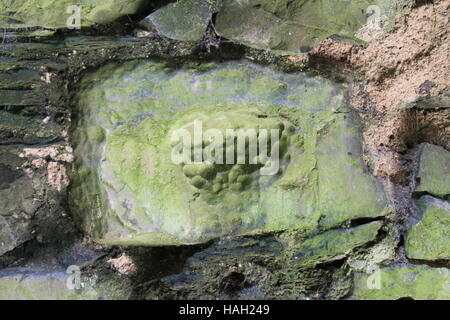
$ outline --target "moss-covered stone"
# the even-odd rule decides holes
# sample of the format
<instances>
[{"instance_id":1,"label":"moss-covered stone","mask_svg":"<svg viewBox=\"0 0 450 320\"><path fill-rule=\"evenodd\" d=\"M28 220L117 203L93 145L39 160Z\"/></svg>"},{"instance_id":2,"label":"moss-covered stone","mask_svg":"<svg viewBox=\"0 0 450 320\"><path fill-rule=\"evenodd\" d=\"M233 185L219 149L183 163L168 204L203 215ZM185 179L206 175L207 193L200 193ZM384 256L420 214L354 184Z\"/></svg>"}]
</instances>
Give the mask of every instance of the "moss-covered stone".
<instances>
[{"instance_id":1,"label":"moss-covered stone","mask_svg":"<svg viewBox=\"0 0 450 320\"><path fill-rule=\"evenodd\" d=\"M450 260L450 203L446 201L442 201L428 196L424 196L419 201L419 206L421 209L422 216L421 220L410 229L407 235L405 246L408 258L422 260Z\"/></svg>"},{"instance_id":2,"label":"moss-covered stone","mask_svg":"<svg viewBox=\"0 0 450 320\"><path fill-rule=\"evenodd\" d=\"M291 245L295 245L304 234L301 230L271 234L254 234L250 236L229 238L216 241L206 248L200 250L187 260L182 269L175 274L150 283L143 291L145 299L238 299L242 300L263 299L271 300L280 299L337 299L345 297L351 291L352 275L347 266L336 261L330 264L306 265L299 264L289 254Z\"/></svg>"},{"instance_id":3,"label":"moss-covered stone","mask_svg":"<svg viewBox=\"0 0 450 320\"><path fill-rule=\"evenodd\" d=\"M379 230L382 226L382 222L374 222L369 224L349 229L332 230L306 240L297 247L293 258L297 262L303 264L315 264L342 258L346 256L350 251L371 241L375 240Z\"/></svg>"},{"instance_id":4,"label":"moss-covered stone","mask_svg":"<svg viewBox=\"0 0 450 320\"><path fill-rule=\"evenodd\" d=\"M418 300L446 300L450 299L450 271L445 268L431 268L427 266L416 266L407 265L403 266L382 268L370 275L364 274L359 274L355 275L355 289L352 298L355 299L381 300L392 300L404 298L412 298Z\"/></svg>"},{"instance_id":5,"label":"moss-covered stone","mask_svg":"<svg viewBox=\"0 0 450 320\"><path fill-rule=\"evenodd\" d=\"M202 38L211 18L213 9L211 7L210 3L205 0L181 0L159 9L154 12L145 19L152 23L156 30L165 36L171 39L183 41L196 41Z\"/></svg>"},{"instance_id":6,"label":"moss-covered stone","mask_svg":"<svg viewBox=\"0 0 450 320\"><path fill-rule=\"evenodd\" d=\"M84 294L79 290L69 290L66 285L66 282L69 276L62 272L54 273L42 274L13 273L0 276L0 300L76 300L95 299L98 297L95 292L84 292Z\"/></svg>"},{"instance_id":7,"label":"moss-covered stone","mask_svg":"<svg viewBox=\"0 0 450 320\"><path fill-rule=\"evenodd\" d=\"M367 0L338 1L330 0L296 0L292 1L256 0L237 1L225 0L216 20L216 29L221 36L256 48L288 51L293 52L303 52L316 45L327 37L335 34L349 38L359 38L367 41L371 40L380 33L392 27L395 14L405 1Z\"/></svg>"},{"instance_id":8,"label":"moss-covered stone","mask_svg":"<svg viewBox=\"0 0 450 320\"><path fill-rule=\"evenodd\" d=\"M327 229L359 217L374 217L383 216L388 213L388 201L379 182L372 178L361 158L362 151L361 138L358 126L352 118L345 121L336 121L327 125L319 133L316 155L317 155L319 209L321 213L320 226ZM346 118L341 114L337 119L341 117Z\"/></svg>"},{"instance_id":9,"label":"moss-covered stone","mask_svg":"<svg viewBox=\"0 0 450 320\"><path fill-rule=\"evenodd\" d=\"M138 13L146 1L144 0L130 0L126 1L116 0L8 0L0 2L0 28L9 28L40 27L54 29L65 29L72 25L73 20L69 19L75 12L69 9L72 6L78 6L80 10L80 19L81 27L89 27L95 24L105 24L112 23L126 16Z\"/></svg>"},{"instance_id":10,"label":"moss-covered stone","mask_svg":"<svg viewBox=\"0 0 450 320\"><path fill-rule=\"evenodd\" d=\"M80 272L79 287L75 287L75 273L67 273L61 270L53 271L45 271L22 269L3 270L0 274L0 300L100 300L127 299L131 293L131 288L125 285L123 281L119 281L116 277L115 282L110 281L105 281L97 284L94 278L87 279Z\"/></svg>"},{"instance_id":11,"label":"moss-covered stone","mask_svg":"<svg viewBox=\"0 0 450 320\"><path fill-rule=\"evenodd\" d=\"M375 269L380 265L386 265L394 262L397 256L398 245L401 239L400 233L397 226L394 224L388 224L383 227L383 231L377 241L369 246L365 246L354 251L352 255L351 254L345 262L356 272L364 272L369 273Z\"/></svg>"},{"instance_id":12,"label":"moss-covered stone","mask_svg":"<svg viewBox=\"0 0 450 320\"><path fill-rule=\"evenodd\" d=\"M120 67L111 64L88 76L82 83L78 97L79 122L74 137L76 142L77 168L70 193L70 202L76 217L88 233L105 243L164 245L203 242L216 237L301 227L314 233L321 219L321 229L340 225L353 218L381 216L386 213L387 202L383 191L373 177L363 168L357 120L351 113L339 113L335 110L346 110L343 88L327 80L302 74L284 74L243 61L231 62L205 68L172 68L163 62L136 62L125 63ZM263 157L246 154L244 163L221 164L215 160L211 163L173 163L172 153L177 142L172 141L172 135L180 129L185 129L185 136L195 136L195 120L202 123L204 133L212 129L225 137L228 129L278 130L280 165L274 175L263 175L263 170L271 166ZM345 194L333 204L333 184L350 191L339 190ZM203 137L201 144L204 151L215 144L214 139ZM351 190L365 190L364 197ZM269 139L268 150L274 145ZM300 99L289 99L296 94Z\"/></svg>"},{"instance_id":13,"label":"moss-covered stone","mask_svg":"<svg viewBox=\"0 0 450 320\"><path fill-rule=\"evenodd\" d=\"M421 146L419 170L416 177L419 182L414 192L425 192L438 197L443 197L450 194L450 153L441 147L425 143Z\"/></svg>"}]
</instances>

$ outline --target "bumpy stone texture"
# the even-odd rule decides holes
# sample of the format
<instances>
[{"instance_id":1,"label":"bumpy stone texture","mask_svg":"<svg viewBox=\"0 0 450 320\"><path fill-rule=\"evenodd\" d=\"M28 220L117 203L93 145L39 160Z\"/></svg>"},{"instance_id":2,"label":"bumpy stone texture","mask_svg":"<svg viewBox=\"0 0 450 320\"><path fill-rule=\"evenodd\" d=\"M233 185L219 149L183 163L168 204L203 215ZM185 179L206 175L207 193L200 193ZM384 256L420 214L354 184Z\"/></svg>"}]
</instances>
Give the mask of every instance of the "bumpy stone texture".
<instances>
[{"instance_id":1,"label":"bumpy stone texture","mask_svg":"<svg viewBox=\"0 0 450 320\"><path fill-rule=\"evenodd\" d=\"M76 218L86 231L100 241L119 244L167 245L203 242L216 237L262 231L269 231L300 227L313 232L320 226L324 229L340 225L349 220L362 217L377 217L387 213L388 203L381 186L366 169L361 158L361 143L357 119L346 109L343 89L329 81L319 77L310 77L303 73L285 74L243 61L215 64L186 65L180 68L172 68L164 62L129 62L121 66L109 65L86 77L81 86L78 97L79 124L74 136L76 143L76 172L70 194L70 203ZM221 132L231 128L280 129L280 170L274 175L261 175L263 164L222 165L217 163L196 165L173 163L171 157L173 142L170 135L175 131L195 121L201 120L205 130L214 128Z\"/></svg>"},{"instance_id":2,"label":"bumpy stone texture","mask_svg":"<svg viewBox=\"0 0 450 320\"><path fill-rule=\"evenodd\" d=\"M363 274L357 274L355 277L355 289L352 298L357 299L382 300L391 300L403 298L412 298L418 300L446 300L450 299L450 271L445 268L431 268L427 266L414 266L407 265L403 266L384 268L380 269L371 275Z\"/></svg>"},{"instance_id":3,"label":"bumpy stone texture","mask_svg":"<svg viewBox=\"0 0 450 320\"><path fill-rule=\"evenodd\" d=\"M186 164L181 162L183 173L189 180L192 185L199 189L218 194L222 191L228 190L241 191L250 189L257 192L263 185L267 185L273 180L270 176L265 179L258 176L260 170L267 170L270 175L270 165L264 166L261 159L264 155L256 152L256 159L251 157L248 148L242 156L242 164L227 164L227 153L231 153L234 160L238 157L237 150L238 142L232 143L231 147L224 143L204 137L200 144L207 146L213 152L212 157L219 151L217 163ZM274 116L267 116L259 112L258 108L247 107L247 110L241 110L240 106L229 108L224 106L222 111L206 108L196 110L191 107L188 114L182 116L182 120L175 124L174 129L186 128L191 137L195 137L195 121L202 121L202 131L211 130L219 130L223 137L228 137L226 130L232 128L238 128L244 131L255 129L267 131L270 136L263 139L258 133L254 136L255 146L266 143L268 151L273 149L275 143L269 139L274 137L270 134L271 130L277 130L276 139L279 139L279 156L282 160L281 166L273 167L273 174L286 168L290 159L290 154L288 153L289 141L296 129L293 125ZM193 163L195 154L195 146L192 144L188 161ZM209 202L219 205L212 197ZM223 199L225 203L232 199ZM205 117L205 113L210 115ZM185 160L180 157L180 161ZM253 159L254 164L250 164Z\"/></svg>"},{"instance_id":4,"label":"bumpy stone texture","mask_svg":"<svg viewBox=\"0 0 450 320\"><path fill-rule=\"evenodd\" d=\"M405 1L367 0L338 1L330 0L321 0L317 1L307 0L282 1L266 0L245 0L239 1L225 0L216 20L216 29L221 36L256 48L288 51L292 52L307 51L327 37L333 35L337 35L348 38L370 41L384 31L392 27L395 14Z\"/></svg>"},{"instance_id":5,"label":"bumpy stone texture","mask_svg":"<svg viewBox=\"0 0 450 320\"><path fill-rule=\"evenodd\" d=\"M139 11L146 2L145 0L130 0L126 1L118 0L5 0L0 3L0 28L7 28L40 27L55 29L63 29L68 27L67 21L74 13L67 8L73 5L79 6L81 10L81 26L88 27L96 23L101 24L111 23L129 15L138 13Z\"/></svg>"},{"instance_id":6,"label":"bumpy stone texture","mask_svg":"<svg viewBox=\"0 0 450 320\"><path fill-rule=\"evenodd\" d=\"M142 23L151 22L156 29L165 36L171 39L183 41L194 41L199 40L202 38L211 18L213 9L207 0L181 0L159 9L147 17Z\"/></svg>"},{"instance_id":7,"label":"bumpy stone texture","mask_svg":"<svg viewBox=\"0 0 450 320\"><path fill-rule=\"evenodd\" d=\"M407 235L405 246L408 258L424 260L437 260L450 259L450 202L440 200L427 196L420 198L419 205L422 211L422 217L420 221L411 228Z\"/></svg>"},{"instance_id":8,"label":"bumpy stone texture","mask_svg":"<svg viewBox=\"0 0 450 320\"><path fill-rule=\"evenodd\" d=\"M419 182L415 190L417 192L425 192L438 197L443 197L450 194L450 153L441 147L425 143L421 147L419 170L416 177Z\"/></svg>"}]
</instances>

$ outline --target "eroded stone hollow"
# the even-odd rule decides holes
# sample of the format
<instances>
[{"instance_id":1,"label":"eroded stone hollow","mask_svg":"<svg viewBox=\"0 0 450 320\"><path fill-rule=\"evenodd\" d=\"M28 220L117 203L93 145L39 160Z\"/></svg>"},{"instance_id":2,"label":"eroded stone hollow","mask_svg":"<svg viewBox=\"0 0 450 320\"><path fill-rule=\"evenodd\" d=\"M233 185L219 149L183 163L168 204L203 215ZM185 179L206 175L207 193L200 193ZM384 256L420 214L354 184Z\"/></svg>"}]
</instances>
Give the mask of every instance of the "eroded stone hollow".
<instances>
[{"instance_id":1,"label":"eroded stone hollow","mask_svg":"<svg viewBox=\"0 0 450 320\"><path fill-rule=\"evenodd\" d=\"M119 65L107 65L87 76L82 82L77 99L78 116L75 137L76 168L70 193L71 208L86 232L101 242L119 244L165 245L199 243L222 236L298 228L311 232L337 227L353 219L382 216L388 213L388 202L381 186L368 171L362 160L362 148L358 119L347 107L344 88L324 78L303 73L286 74L245 61L233 61L220 64L210 63L187 63L176 68L159 61L134 61ZM210 130L228 139L227 130L242 131L254 130L257 144L264 140L268 146L267 158L273 158L276 145L278 163L274 174L261 174L274 163L265 159L260 149L255 153L250 152L251 135L244 137L245 151L239 163L236 149L240 141L233 136L230 144L203 135L197 144L202 152L209 148L223 155L224 161L194 162L195 144L190 145L190 156L182 161L173 161L174 147L179 141L173 138L176 131L185 130L178 138L185 136L193 137L199 122L204 133ZM235 162L228 163L224 160L230 150ZM261 132L276 132L275 136L269 134L263 139ZM211 148L219 143L223 149Z\"/></svg>"}]
</instances>

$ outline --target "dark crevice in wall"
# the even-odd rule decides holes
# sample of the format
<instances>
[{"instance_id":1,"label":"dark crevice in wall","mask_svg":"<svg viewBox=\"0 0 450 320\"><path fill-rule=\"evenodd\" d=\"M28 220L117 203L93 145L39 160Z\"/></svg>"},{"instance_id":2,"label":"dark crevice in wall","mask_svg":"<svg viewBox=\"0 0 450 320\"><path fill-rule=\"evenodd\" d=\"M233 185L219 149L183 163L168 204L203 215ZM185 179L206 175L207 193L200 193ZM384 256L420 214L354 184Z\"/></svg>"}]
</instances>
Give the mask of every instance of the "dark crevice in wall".
<instances>
[{"instance_id":1,"label":"dark crevice in wall","mask_svg":"<svg viewBox=\"0 0 450 320\"><path fill-rule=\"evenodd\" d=\"M128 18L132 23L136 23L140 21L147 16L158 9L171 3L177 2L177 0L147 0L141 4L141 7L137 10L138 14L133 15L129 15Z\"/></svg>"},{"instance_id":2,"label":"dark crevice in wall","mask_svg":"<svg viewBox=\"0 0 450 320\"><path fill-rule=\"evenodd\" d=\"M411 4L412 4L412 8L417 8L424 5L434 4L435 1L433 0L413 0Z\"/></svg>"},{"instance_id":3,"label":"dark crevice in wall","mask_svg":"<svg viewBox=\"0 0 450 320\"><path fill-rule=\"evenodd\" d=\"M347 257L343 257L345 258L336 259L332 261L325 262L317 264L316 267L320 269L325 269L325 270L329 269L329 270L333 269L340 268L346 263L347 259Z\"/></svg>"},{"instance_id":4,"label":"dark crevice in wall","mask_svg":"<svg viewBox=\"0 0 450 320\"><path fill-rule=\"evenodd\" d=\"M424 196L426 195L437 198L440 198L444 200L449 201L450 199L450 194L449 194L442 196L438 196L428 192L424 191L416 192L415 190L412 194L413 199L419 199ZM420 183L420 179L416 179L417 183Z\"/></svg>"},{"instance_id":5,"label":"dark crevice in wall","mask_svg":"<svg viewBox=\"0 0 450 320\"><path fill-rule=\"evenodd\" d=\"M349 228L353 228L359 226L371 223L372 222L385 220L385 218L384 216L381 216L372 218L371 217L359 218L351 220L345 225L349 227Z\"/></svg>"},{"instance_id":6,"label":"dark crevice in wall","mask_svg":"<svg viewBox=\"0 0 450 320\"><path fill-rule=\"evenodd\" d=\"M426 265L430 267L437 268L445 268L450 269L450 261L448 260L441 259L439 260L432 260L434 261L428 260L423 260L411 259L407 258L408 262L415 265Z\"/></svg>"}]
</instances>

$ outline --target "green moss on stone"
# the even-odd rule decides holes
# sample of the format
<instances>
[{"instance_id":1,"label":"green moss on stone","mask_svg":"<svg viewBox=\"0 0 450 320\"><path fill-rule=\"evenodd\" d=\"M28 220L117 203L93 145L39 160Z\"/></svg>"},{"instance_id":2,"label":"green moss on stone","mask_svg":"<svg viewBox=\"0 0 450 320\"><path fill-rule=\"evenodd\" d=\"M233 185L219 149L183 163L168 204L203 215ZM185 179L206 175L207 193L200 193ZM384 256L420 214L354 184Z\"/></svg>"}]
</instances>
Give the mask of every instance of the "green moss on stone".
<instances>
[{"instance_id":1,"label":"green moss on stone","mask_svg":"<svg viewBox=\"0 0 450 320\"><path fill-rule=\"evenodd\" d=\"M386 215L389 203L383 191L382 185L369 173L361 157L361 135L353 119L341 114L335 118L347 118L347 120L337 120L325 127L319 135L317 151L317 166L319 173L318 181L319 199L319 209L322 215L320 225L325 228L330 228L359 217L375 217Z\"/></svg>"},{"instance_id":2,"label":"green moss on stone","mask_svg":"<svg viewBox=\"0 0 450 320\"><path fill-rule=\"evenodd\" d=\"M333 112L334 109L345 108L343 89L329 81L319 77L310 77L303 73L287 74L242 61L229 62L205 68L172 68L163 62L141 61L126 63L120 66L109 65L87 76L81 84L77 99L78 103L79 125L74 135L76 142L76 169L70 191L70 203L77 219L87 233L104 242L155 245L179 243L197 243L218 237L301 227L312 232L316 230L320 217L327 222L322 228L338 225L352 218L384 215L384 194L369 173L363 168L355 120ZM172 141L172 133L182 128L192 136L194 120L202 121L203 131L215 129L226 137L228 129L279 130L281 167L273 176L260 175L263 164L259 155L251 165L248 153L243 164L207 164L173 163L171 157L173 148L177 141ZM364 188L367 183L366 201L353 192L336 202L336 208L347 208L337 211L323 205L328 193L332 194L332 189L325 189L321 183L321 170L328 170L333 173L327 183L341 186L357 182L354 188ZM353 157L347 156L347 148L335 149L328 158L323 140L346 146L350 136ZM214 140L204 138L201 143L203 148L214 145ZM346 170L344 175L335 174L335 162L339 163L338 170ZM288 99L293 94L303 97L300 101ZM335 127L339 130L326 129Z\"/></svg>"},{"instance_id":3,"label":"green moss on stone","mask_svg":"<svg viewBox=\"0 0 450 320\"><path fill-rule=\"evenodd\" d=\"M73 12L69 11L69 7L75 5L80 8L80 18L81 27L89 27L96 23L99 24L109 24L129 15L138 13L145 1L146 0L131 0L127 1L115 0L20 0L16 1L3 1L0 4L0 28L9 28L40 27L54 29L64 29L68 27L68 19L72 16Z\"/></svg>"},{"instance_id":4,"label":"green moss on stone","mask_svg":"<svg viewBox=\"0 0 450 320\"><path fill-rule=\"evenodd\" d=\"M0 276L0 299L3 300L94 300L99 298L98 293L93 290L71 290L67 288L66 282L69 277L62 272L57 273L43 274L15 274L4 276Z\"/></svg>"},{"instance_id":5,"label":"green moss on stone","mask_svg":"<svg viewBox=\"0 0 450 320\"><path fill-rule=\"evenodd\" d=\"M96 281L93 279L99 279L97 275L91 278L87 277L81 271L80 288L69 288L67 283L74 284L74 280L68 277L72 276L63 271L50 272L46 271L19 269L5 269L0 275L0 300L103 300L128 299L132 291L131 287L125 279L108 277L101 275L102 281Z\"/></svg>"},{"instance_id":6,"label":"green moss on stone","mask_svg":"<svg viewBox=\"0 0 450 320\"><path fill-rule=\"evenodd\" d=\"M212 10L210 5L208 2L201 0L181 0L174 3L171 3L164 7L157 10L147 17L146 19L150 21L159 32L171 39L183 41L196 41L201 39L207 27L212 15Z\"/></svg>"},{"instance_id":7,"label":"green moss on stone","mask_svg":"<svg viewBox=\"0 0 450 320\"><path fill-rule=\"evenodd\" d=\"M443 197L450 194L450 153L441 147L425 143L421 147L419 170L416 178L420 181L415 190L417 192L425 192L439 197Z\"/></svg>"},{"instance_id":8,"label":"green moss on stone","mask_svg":"<svg viewBox=\"0 0 450 320\"><path fill-rule=\"evenodd\" d=\"M287 1L259 0L243 1L223 0L223 6L216 19L216 28L219 34L226 38L257 48L264 49L281 50L291 52L302 52L318 44L327 37L337 35L351 39L361 38L365 40L371 40L381 33L392 28L395 15L405 1L369 0L338 1L332 0L301 0Z\"/></svg>"},{"instance_id":9,"label":"green moss on stone","mask_svg":"<svg viewBox=\"0 0 450 320\"><path fill-rule=\"evenodd\" d=\"M393 300L403 298L412 298L418 300L446 300L450 299L450 271L445 268L433 268L426 266L414 266L407 265L403 266L383 268L371 274L357 274L355 277L355 289L352 298L355 299L380 300Z\"/></svg>"},{"instance_id":10,"label":"green moss on stone","mask_svg":"<svg viewBox=\"0 0 450 320\"><path fill-rule=\"evenodd\" d=\"M419 201L419 206L422 212L422 219L410 229L407 235L405 245L407 258L421 260L450 260L450 203L446 201L442 201L428 196L424 196Z\"/></svg>"},{"instance_id":11,"label":"green moss on stone","mask_svg":"<svg viewBox=\"0 0 450 320\"><path fill-rule=\"evenodd\" d=\"M335 259L339 259L346 256L349 252L355 248L363 245L375 239L382 224L382 222L374 222L369 224L349 229L332 230L318 235L306 240L293 250L295 251L293 259L298 263L303 264L314 264Z\"/></svg>"}]
</instances>

